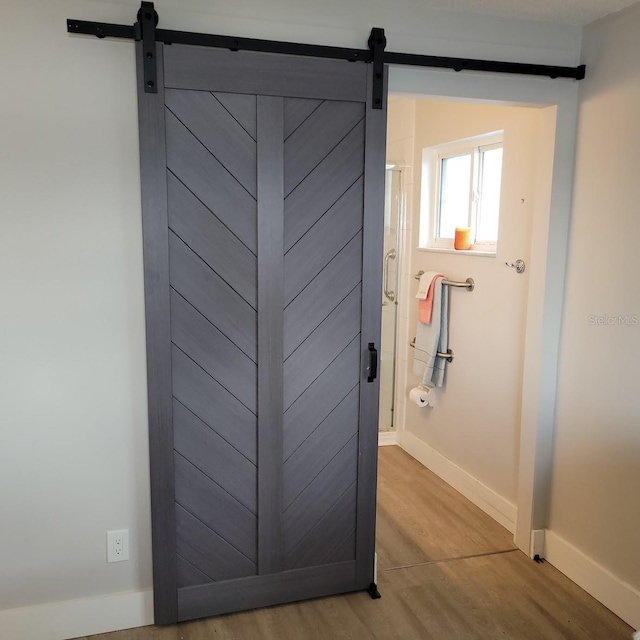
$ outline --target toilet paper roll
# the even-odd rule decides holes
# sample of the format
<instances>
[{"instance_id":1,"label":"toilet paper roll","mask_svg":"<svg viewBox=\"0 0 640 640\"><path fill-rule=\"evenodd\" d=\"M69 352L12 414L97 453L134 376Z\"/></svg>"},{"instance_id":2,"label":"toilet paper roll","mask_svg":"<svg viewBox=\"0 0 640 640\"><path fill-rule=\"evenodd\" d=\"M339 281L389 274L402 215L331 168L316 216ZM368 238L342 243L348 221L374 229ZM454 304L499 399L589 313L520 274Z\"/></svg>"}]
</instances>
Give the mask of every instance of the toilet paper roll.
<instances>
[{"instance_id":1,"label":"toilet paper roll","mask_svg":"<svg viewBox=\"0 0 640 640\"><path fill-rule=\"evenodd\" d=\"M410 390L409 395L409 399L418 406L421 407L428 406L430 403L430 390L425 388L415 387Z\"/></svg>"}]
</instances>

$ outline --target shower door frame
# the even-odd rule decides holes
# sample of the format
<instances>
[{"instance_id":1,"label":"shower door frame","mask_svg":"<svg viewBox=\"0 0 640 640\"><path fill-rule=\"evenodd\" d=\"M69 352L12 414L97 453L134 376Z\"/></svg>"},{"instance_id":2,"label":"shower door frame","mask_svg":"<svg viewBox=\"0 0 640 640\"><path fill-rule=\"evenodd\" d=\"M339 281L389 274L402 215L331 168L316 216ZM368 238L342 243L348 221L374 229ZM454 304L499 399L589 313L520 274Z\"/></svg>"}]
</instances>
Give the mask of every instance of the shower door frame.
<instances>
[{"instance_id":1,"label":"shower door frame","mask_svg":"<svg viewBox=\"0 0 640 640\"><path fill-rule=\"evenodd\" d=\"M396 261L395 296L393 303L395 308L394 318L391 398L391 424L389 429L384 431L379 430L379 434L388 434L388 438L394 438L397 431L396 421L396 400L398 396L397 381L398 333L398 305L400 297L401 277L405 251L404 235L406 219L405 196L403 189L404 171L406 167L395 165L387 167L386 172L397 173L399 177L399 182L396 208L397 214L395 239ZM387 270L385 265L383 288L383 298L386 284ZM384 336L381 334L380 349L382 355ZM382 376L382 361L381 363L381 378ZM383 316L380 324L384 323ZM382 397L382 390L380 396Z\"/></svg>"}]
</instances>

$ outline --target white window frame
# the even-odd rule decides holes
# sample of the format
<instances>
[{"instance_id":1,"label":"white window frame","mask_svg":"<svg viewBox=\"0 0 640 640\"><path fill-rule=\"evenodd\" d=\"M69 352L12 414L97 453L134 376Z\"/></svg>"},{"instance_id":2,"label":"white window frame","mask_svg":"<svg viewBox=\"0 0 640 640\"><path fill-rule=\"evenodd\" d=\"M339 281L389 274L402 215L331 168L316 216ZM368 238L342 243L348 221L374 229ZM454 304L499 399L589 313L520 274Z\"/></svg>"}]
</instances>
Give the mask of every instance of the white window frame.
<instances>
[{"instance_id":1,"label":"white window frame","mask_svg":"<svg viewBox=\"0 0 640 640\"><path fill-rule=\"evenodd\" d=\"M443 159L469 154L472 158L472 174L470 184L468 225L472 230L472 245L470 251L495 255L497 248L497 242L475 242L479 200L478 187L480 179L481 154L485 151L502 147L504 150L504 131L501 130L425 148L422 154L421 196L420 211L419 249L454 251L454 239L438 237L440 209L440 176Z\"/></svg>"}]
</instances>

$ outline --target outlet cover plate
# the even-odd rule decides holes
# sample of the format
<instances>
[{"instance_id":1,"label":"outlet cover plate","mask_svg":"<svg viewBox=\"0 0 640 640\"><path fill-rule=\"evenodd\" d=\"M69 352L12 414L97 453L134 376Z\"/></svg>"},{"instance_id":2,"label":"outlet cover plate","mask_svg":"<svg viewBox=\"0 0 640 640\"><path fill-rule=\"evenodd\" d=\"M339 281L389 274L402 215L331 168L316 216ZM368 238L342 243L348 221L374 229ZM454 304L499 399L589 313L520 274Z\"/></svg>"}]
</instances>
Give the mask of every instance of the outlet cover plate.
<instances>
[{"instance_id":1,"label":"outlet cover plate","mask_svg":"<svg viewBox=\"0 0 640 640\"><path fill-rule=\"evenodd\" d=\"M112 531L107 531L107 562L109 563L129 560L129 530L116 530Z\"/></svg>"}]
</instances>

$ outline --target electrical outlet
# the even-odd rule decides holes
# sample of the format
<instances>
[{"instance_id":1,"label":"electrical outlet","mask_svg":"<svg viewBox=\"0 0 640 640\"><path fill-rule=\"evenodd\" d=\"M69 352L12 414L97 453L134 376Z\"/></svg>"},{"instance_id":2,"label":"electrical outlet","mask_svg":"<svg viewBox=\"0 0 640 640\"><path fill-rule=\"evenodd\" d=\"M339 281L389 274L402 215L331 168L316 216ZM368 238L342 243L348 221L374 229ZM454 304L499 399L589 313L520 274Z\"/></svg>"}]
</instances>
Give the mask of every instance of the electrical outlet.
<instances>
[{"instance_id":1,"label":"electrical outlet","mask_svg":"<svg viewBox=\"0 0 640 640\"><path fill-rule=\"evenodd\" d=\"M119 530L115 531L107 531L107 563L129 560L129 530Z\"/></svg>"}]
</instances>

